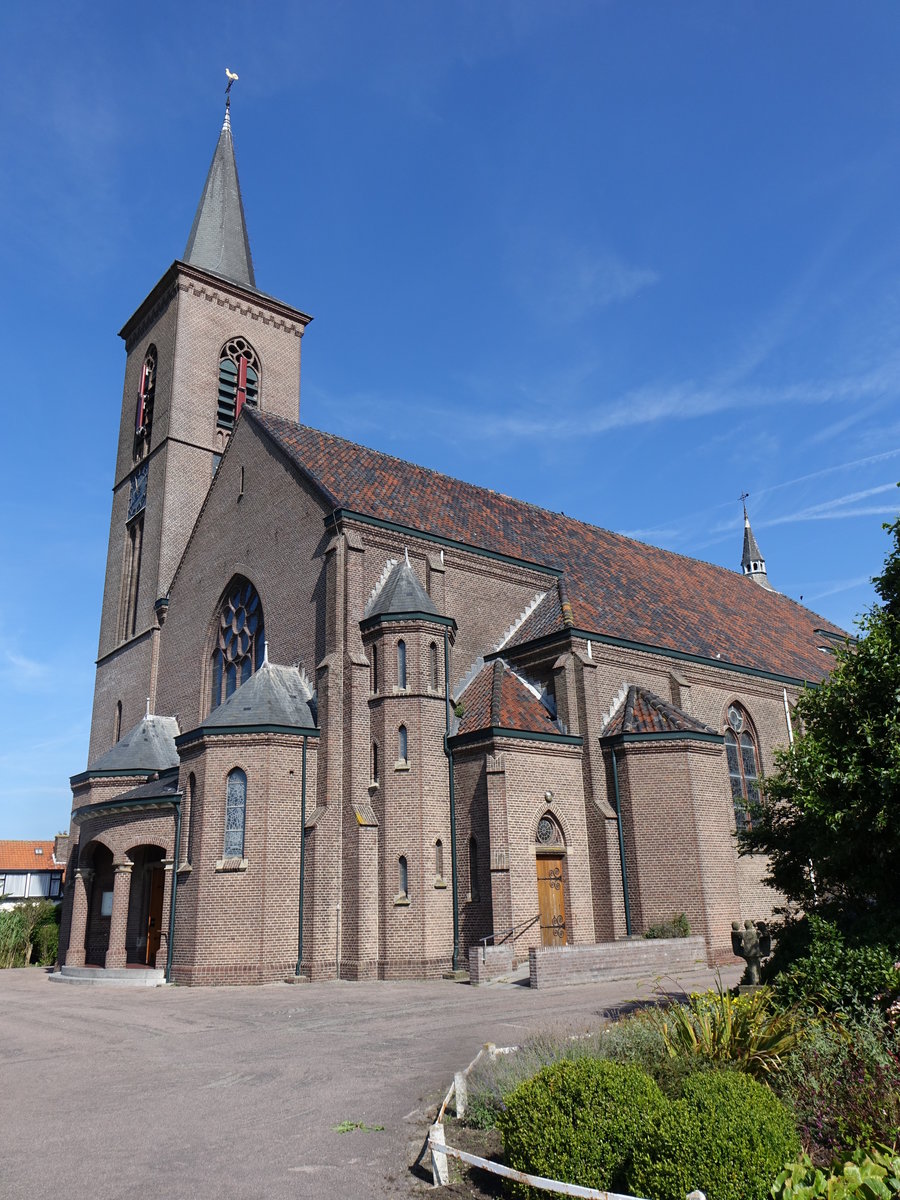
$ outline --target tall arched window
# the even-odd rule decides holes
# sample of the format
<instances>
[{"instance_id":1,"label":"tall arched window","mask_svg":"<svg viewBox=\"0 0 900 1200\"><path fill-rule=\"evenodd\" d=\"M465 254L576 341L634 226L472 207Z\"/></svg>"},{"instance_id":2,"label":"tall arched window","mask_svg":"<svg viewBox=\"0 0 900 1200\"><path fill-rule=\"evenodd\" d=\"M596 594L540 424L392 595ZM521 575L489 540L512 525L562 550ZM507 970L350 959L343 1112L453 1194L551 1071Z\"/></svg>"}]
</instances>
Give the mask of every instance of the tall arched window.
<instances>
[{"instance_id":1,"label":"tall arched window","mask_svg":"<svg viewBox=\"0 0 900 1200\"><path fill-rule=\"evenodd\" d=\"M122 702L120 699L116 704L114 719L113 744L117 743L121 736L122 714Z\"/></svg>"},{"instance_id":2,"label":"tall arched window","mask_svg":"<svg viewBox=\"0 0 900 1200\"><path fill-rule=\"evenodd\" d=\"M398 892L400 896L408 896L408 866L405 856L400 856L398 860Z\"/></svg>"},{"instance_id":3,"label":"tall arched window","mask_svg":"<svg viewBox=\"0 0 900 1200\"><path fill-rule=\"evenodd\" d=\"M149 450L152 430L157 370L157 351L155 345L150 345L143 363L136 406L134 456L136 460L142 457Z\"/></svg>"},{"instance_id":4,"label":"tall arched window","mask_svg":"<svg viewBox=\"0 0 900 1200\"><path fill-rule=\"evenodd\" d=\"M372 693L377 693L379 689L378 658L378 648L377 643L373 643L371 647L370 668L370 681Z\"/></svg>"},{"instance_id":5,"label":"tall arched window","mask_svg":"<svg viewBox=\"0 0 900 1200\"><path fill-rule=\"evenodd\" d=\"M372 742L371 771L371 780L373 784L379 784L379 772L380 768L379 759L379 749L377 741Z\"/></svg>"},{"instance_id":6,"label":"tall arched window","mask_svg":"<svg viewBox=\"0 0 900 1200\"><path fill-rule=\"evenodd\" d=\"M188 831L186 861L192 865L193 860L196 826L196 779L194 773L191 773L189 777L188 794L189 800Z\"/></svg>"},{"instance_id":7,"label":"tall arched window","mask_svg":"<svg viewBox=\"0 0 900 1200\"><path fill-rule=\"evenodd\" d=\"M436 692L439 688L438 652L436 643L432 642L429 646L428 651L428 671L429 687Z\"/></svg>"},{"instance_id":8,"label":"tall arched window","mask_svg":"<svg viewBox=\"0 0 900 1200\"><path fill-rule=\"evenodd\" d=\"M752 821L752 807L760 801L759 782L759 759L757 746L745 712L738 704L729 705L727 716L728 727L725 733L726 755L737 831L741 831L750 828Z\"/></svg>"},{"instance_id":9,"label":"tall arched window","mask_svg":"<svg viewBox=\"0 0 900 1200\"><path fill-rule=\"evenodd\" d=\"M225 829L223 858L243 858L244 852L247 782L246 774L240 768L236 768L228 774L226 793Z\"/></svg>"},{"instance_id":10,"label":"tall arched window","mask_svg":"<svg viewBox=\"0 0 900 1200\"><path fill-rule=\"evenodd\" d=\"M398 730L398 760L402 763L408 763L408 736L406 727L402 724Z\"/></svg>"},{"instance_id":11,"label":"tall arched window","mask_svg":"<svg viewBox=\"0 0 900 1200\"><path fill-rule=\"evenodd\" d=\"M435 843L435 873L439 878L443 877L444 866L443 847L442 839L437 839Z\"/></svg>"},{"instance_id":12,"label":"tall arched window","mask_svg":"<svg viewBox=\"0 0 900 1200\"><path fill-rule=\"evenodd\" d=\"M265 639L262 604L253 585L245 579L237 578L230 586L221 606L212 656L211 707L215 708L226 700L262 663Z\"/></svg>"},{"instance_id":13,"label":"tall arched window","mask_svg":"<svg viewBox=\"0 0 900 1200\"><path fill-rule=\"evenodd\" d=\"M473 835L469 840L469 877L470 889L469 898L473 901L478 901L480 897L478 851L477 840Z\"/></svg>"},{"instance_id":14,"label":"tall arched window","mask_svg":"<svg viewBox=\"0 0 900 1200\"><path fill-rule=\"evenodd\" d=\"M256 407L258 402L260 375L258 356L248 342L243 337L234 337L224 346L220 356L218 390L217 426L228 431L232 430L244 404Z\"/></svg>"},{"instance_id":15,"label":"tall arched window","mask_svg":"<svg viewBox=\"0 0 900 1200\"><path fill-rule=\"evenodd\" d=\"M406 644L402 639L397 642L397 684L398 688L407 689L407 661Z\"/></svg>"}]
</instances>

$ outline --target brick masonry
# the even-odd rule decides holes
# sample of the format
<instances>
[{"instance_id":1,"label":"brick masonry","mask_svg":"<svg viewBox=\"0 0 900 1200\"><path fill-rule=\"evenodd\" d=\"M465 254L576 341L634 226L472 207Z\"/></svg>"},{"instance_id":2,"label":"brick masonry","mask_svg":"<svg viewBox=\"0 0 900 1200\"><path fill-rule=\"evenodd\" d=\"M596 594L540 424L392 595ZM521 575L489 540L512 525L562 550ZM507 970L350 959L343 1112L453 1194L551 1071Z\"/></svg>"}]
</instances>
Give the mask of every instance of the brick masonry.
<instances>
[{"instance_id":1,"label":"brick masonry","mask_svg":"<svg viewBox=\"0 0 900 1200\"><path fill-rule=\"evenodd\" d=\"M458 893L457 965L464 965L481 939L514 931L514 955L531 952L542 986L570 962L587 972L646 961L640 943L627 941L620 820L633 933L684 911L710 962L729 960L731 920L767 916L779 898L762 885L765 863L736 855L734 817L723 744L703 740L628 741L617 748L618 802L604 724L623 686L638 683L722 734L729 704L741 704L758 745L763 773L787 738L782 681L693 658L593 640L575 628L556 569L489 553L337 508L334 500L273 435L264 418L297 419L303 314L183 264L175 264L124 329L127 356L88 762L93 762L141 718L149 696L153 713L175 716L182 734L177 775L183 837L175 863L176 804L108 815L93 807L133 789L142 778L85 776L76 782L62 936L70 963L146 959L149 892L163 896L158 963L172 955L172 979L184 984L260 982L294 975L302 927L301 974L312 979L424 978L439 975L454 964L453 880ZM201 731L212 704L210 670L220 605L237 577L251 582L260 596L271 661L298 665L316 690L319 736L306 738L306 827L301 818L302 735L276 729L211 736ZM503 651L511 665L555 701L557 724L517 731L493 726L456 738L453 711L475 660L494 651L541 595L555 597L561 625L529 617L532 640L517 635ZM158 350L158 373L146 501L135 632L122 637L127 511L135 465L134 410L143 359L151 344ZM252 344L261 362L260 414L240 418L229 440L215 424L218 359L225 340L240 334ZM556 824L565 918L566 950L543 949L538 895L539 823L547 815ZM390 565L406 556L445 623L421 614L367 624L366 605ZM238 862L223 860L225 787L235 767L247 773L246 846ZM454 858L448 750L452 752L456 813ZM406 646L407 680L398 677L398 643ZM301 845L305 855L302 926L299 899ZM449 741L445 672L451 683ZM167 942L174 893L174 943Z\"/></svg>"},{"instance_id":2,"label":"brick masonry","mask_svg":"<svg viewBox=\"0 0 900 1200\"><path fill-rule=\"evenodd\" d=\"M530 986L543 988L578 983L605 982L618 979L663 977L673 972L694 970L706 965L706 952L703 939L697 936L680 939L637 939L579 947L544 948L532 947L529 954Z\"/></svg>"}]
</instances>

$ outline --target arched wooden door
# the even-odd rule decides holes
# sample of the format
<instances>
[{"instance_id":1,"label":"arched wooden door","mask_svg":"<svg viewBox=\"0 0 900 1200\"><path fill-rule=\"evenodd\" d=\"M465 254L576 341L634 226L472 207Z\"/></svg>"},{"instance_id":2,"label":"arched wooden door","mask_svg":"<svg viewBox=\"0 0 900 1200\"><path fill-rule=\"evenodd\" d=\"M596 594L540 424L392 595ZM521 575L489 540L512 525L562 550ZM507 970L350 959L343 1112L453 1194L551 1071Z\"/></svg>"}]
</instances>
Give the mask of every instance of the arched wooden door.
<instances>
[{"instance_id":1,"label":"arched wooden door","mask_svg":"<svg viewBox=\"0 0 900 1200\"><path fill-rule=\"evenodd\" d=\"M540 918L541 942L543 946L561 946L567 943L565 900L565 889L562 854L550 854L543 852L536 857L538 897Z\"/></svg>"}]
</instances>

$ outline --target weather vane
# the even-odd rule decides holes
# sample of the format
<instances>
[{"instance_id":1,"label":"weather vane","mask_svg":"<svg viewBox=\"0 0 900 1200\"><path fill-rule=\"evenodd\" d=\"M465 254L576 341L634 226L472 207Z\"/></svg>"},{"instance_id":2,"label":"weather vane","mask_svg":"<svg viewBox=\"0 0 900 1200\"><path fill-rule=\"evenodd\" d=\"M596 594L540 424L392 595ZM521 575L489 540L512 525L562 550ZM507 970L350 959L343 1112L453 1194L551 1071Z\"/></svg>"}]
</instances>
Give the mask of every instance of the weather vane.
<instances>
[{"instance_id":1,"label":"weather vane","mask_svg":"<svg viewBox=\"0 0 900 1200\"><path fill-rule=\"evenodd\" d=\"M741 496L739 498L743 506L744 515L746 518L746 499L748 499L750 494L742 490Z\"/></svg>"},{"instance_id":2,"label":"weather vane","mask_svg":"<svg viewBox=\"0 0 900 1200\"><path fill-rule=\"evenodd\" d=\"M226 98L226 108L230 108L230 92L234 82L236 82L239 78L238 74L230 71L226 66L225 70L228 81L225 92Z\"/></svg>"}]
</instances>

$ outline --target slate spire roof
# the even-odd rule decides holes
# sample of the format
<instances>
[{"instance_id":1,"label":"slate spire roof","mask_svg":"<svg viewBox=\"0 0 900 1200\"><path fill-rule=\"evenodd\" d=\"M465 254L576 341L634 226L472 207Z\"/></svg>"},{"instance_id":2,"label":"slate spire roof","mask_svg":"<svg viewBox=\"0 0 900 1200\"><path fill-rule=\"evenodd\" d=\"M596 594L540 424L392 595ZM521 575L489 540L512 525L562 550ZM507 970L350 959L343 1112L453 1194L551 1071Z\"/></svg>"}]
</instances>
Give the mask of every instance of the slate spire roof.
<instances>
[{"instance_id":1,"label":"slate spire roof","mask_svg":"<svg viewBox=\"0 0 900 1200\"><path fill-rule=\"evenodd\" d=\"M431 598L421 585L408 559L405 558L396 564L366 611L365 618L408 613L422 613L438 615L438 611Z\"/></svg>"},{"instance_id":2,"label":"slate spire roof","mask_svg":"<svg viewBox=\"0 0 900 1200\"><path fill-rule=\"evenodd\" d=\"M89 772L137 771L151 773L161 772L178 766L179 759L174 740L179 732L177 720L173 717L158 716L148 713L109 750L87 766Z\"/></svg>"},{"instance_id":3,"label":"slate spire roof","mask_svg":"<svg viewBox=\"0 0 900 1200\"><path fill-rule=\"evenodd\" d=\"M637 685L631 685L603 729L601 737L608 738L624 735L660 733L691 735L715 735L715 730L647 689Z\"/></svg>"},{"instance_id":4,"label":"slate spire roof","mask_svg":"<svg viewBox=\"0 0 900 1200\"><path fill-rule=\"evenodd\" d=\"M731 664L791 679L819 681L827 674L829 662L820 650L822 630L844 637L844 631L777 591L748 585L747 579L735 571L674 553L454 478L259 410L244 408L248 423L264 432L333 510L361 514L450 542L546 566L565 578L565 596L554 586L503 649L522 644L527 636L547 636L573 628L607 639L662 649L679 657L694 656L726 666Z\"/></svg>"},{"instance_id":5,"label":"slate spire roof","mask_svg":"<svg viewBox=\"0 0 900 1200\"><path fill-rule=\"evenodd\" d=\"M238 727L273 727L301 729L316 729L316 721L311 708L312 695L298 668L273 664L267 659L225 702L212 711L203 723L203 729L224 729Z\"/></svg>"},{"instance_id":6,"label":"slate spire roof","mask_svg":"<svg viewBox=\"0 0 900 1200\"><path fill-rule=\"evenodd\" d=\"M770 590L774 590L768 580L767 575L766 565L751 527L749 517L744 505L744 527L743 548L741 564L744 575L751 577L760 585Z\"/></svg>"},{"instance_id":7,"label":"slate spire roof","mask_svg":"<svg viewBox=\"0 0 900 1200\"><path fill-rule=\"evenodd\" d=\"M229 112L227 107L225 118L194 219L184 256L185 262L209 271L245 286L255 288L255 277L246 226L234 151Z\"/></svg>"}]
</instances>

